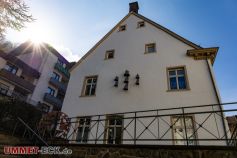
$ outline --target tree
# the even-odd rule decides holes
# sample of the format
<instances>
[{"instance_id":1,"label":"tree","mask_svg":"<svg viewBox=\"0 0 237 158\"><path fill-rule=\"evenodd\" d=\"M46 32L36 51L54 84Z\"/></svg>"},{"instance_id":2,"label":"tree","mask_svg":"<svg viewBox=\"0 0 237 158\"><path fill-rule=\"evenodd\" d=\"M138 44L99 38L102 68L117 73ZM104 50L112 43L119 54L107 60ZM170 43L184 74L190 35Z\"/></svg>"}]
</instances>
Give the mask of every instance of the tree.
<instances>
[{"instance_id":1,"label":"tree","mask_svg":"<svg viewBox=\"0 0 237 158\"><path fill-rule=\"evenodd\" d=\"M25 3L23 0L0 0L0 40L3 40L7 28L13 28L11 29L19 30L25 27L25 23L28 22L32 22L35 20L30 13L29 15L29 8Z\"/></svg>"}]
</instances>

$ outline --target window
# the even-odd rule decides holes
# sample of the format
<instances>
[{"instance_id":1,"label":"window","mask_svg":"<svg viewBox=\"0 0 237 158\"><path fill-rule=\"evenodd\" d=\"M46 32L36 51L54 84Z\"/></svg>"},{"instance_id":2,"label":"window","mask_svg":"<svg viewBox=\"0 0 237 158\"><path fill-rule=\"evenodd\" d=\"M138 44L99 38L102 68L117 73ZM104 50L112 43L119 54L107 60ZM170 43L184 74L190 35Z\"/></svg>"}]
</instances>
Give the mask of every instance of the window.
<instances>
[{"instance_id":1,"label":"window","mask_svg":"<svg viewBox=\"0 0 237 158\"><path fill-rule=\"evenodd\" d=\"M122 116L114 115L116 116L109 116L107 117L107 121L106 136L107 144L121 144L122 136L123 119Z\"/></svg>"},{"instance_id":2,"label":"window","mask_svg":"<svg viewBox=\"0 0 237 158\"><path fill-rule=\"evenodd\" d=\"M187 81L184 67L180 67L182 68L169 68L168 71L168 78L169 86L169 90L178 90L187 89Z\"/></svg>"},{"instance_id":3,"label":"window","mask_svg":"<svg viewBox=\"0 0 237 158\"><path fill-rule=\"evenodd\" d=\"M58 81L60 80L60 77L57 73L53 72L52 77L53 78Z\"/></svg>"},{"instance_id":4,"label":"window","mask_svg":"<svg viewBox=\"0 0 237 158\"><path fill-rule=\"evenodd\" d=\"M95 95L96 89L97 80L97 76L89 76L91 77L86 77L84 82L84 86L82 96L91 96Z\"/></svg>"},{"instance_id":5,"label":"window","mask_svg":"<svg viewBox=\"0 0 237 158\"><path fill-rule=\"evenodd\" d=\"M145 53L155 53L156 51L156 44L154 43L150 43L152 44L146 44L145 47Z\"/></svg>"},{"instance_id":6,"label":"window","mask_svg":"<svg viewBox=\"0 0 237 158\"><path fill-rule=\"evenodd\" d=\"M186 139L186 135L187 133L188 145L196 145L196 142L192 139L196 139L196 136L194 132L194 126L193 117L191 116L184 116L186 117L180 116L173 116L172 119L173 129L172 127L173 132L174 140L175 145L187 145L187 141L185 140ZM184 140L185 141L181 140L179 139L184 139ZM178 140L175 140L176 139Z\"/></svg>"},{"instance_id":7,"label":"window","mask_svg":"<svg viewBox=\"0 0 237 158\"><path fill-rule=\"evenodd\" d=\"M58 59L57 63L58 63L63 66L65 64L60 60Z\"/></svg>"},{"instance_id":8,"label":"window","mask_svg":"<svg viewBox=\"0 0 237 158\"><path fill-rule=\"evenodd\" d=\"M2 83L0 83L0 93L6 95L7 95L9 88L10 87Z\"/></svg>"},{"instance_id":9,"label":"window","mask_svg":"<svg viewBox=\"0 0 237 158\"><path fill-rule=\"evenodd\" d=\"M48 113L50 109L50 106L45 104L43 104L42 107L42 111L46 113Z\"/></svg>"},{"instance_id":10,"label":"window","mask_svg":"<svg viewBox=\"0 0 237 158\"><path fill-rule=\"evenodd\" d=\"M114 58L114 50L109 50L107 51L106 51L105 55L105 59L110 59Z\"/></svg>"},{"instance_id":11,"label":"window","mask_svg":"<svg viewBox=\"0 0 237 158\"><path fill-rule=\"evenodd\" d=\"M119 27L119 31L125 31L126 29L126 25L122 25Z\"/></svg>"},{"instance_id":12,"label":"window","mask_svg":"<svg viewBox=\"0 0 237 158\"><path fill-rule=\"evenodd\" d=\"M7 63L4 68L6 70L12 73L12 74L16 74L18 70L18 68L17 67L9 63Z\"/></svg>"},{"instance_id":13,"label":"window","mask_svg":"<svg viewBox=\"0 0 237 158\"><path fill-rule=\"evenodd\" d=\"M87 117L83 118L80 118L79 121L78 129L77 134L76 141L81 143L83 143L81 142L86 143L88 140L90 129L90 125L91 119Z\"/></svg>"},{"instance_id":14,"label":"window","mask_svg":"<svg viewBox=\"0 0 237 158\"><path fill-rule=\"evenodd\" d=\"M48 87L47 92L49 94L53 96L54 96L55 92L55 90L50 87Z\"/></svg>"},{"instance_id":15,"label":"window","mask_svg":"<svg viewBox=\"0 0 237 158\"><path fill-rule=\"evenodd\" d=\"M141 21L137 23L137 28L145 27L145 22L143 21Z\"/></svg>"}]
</instances>

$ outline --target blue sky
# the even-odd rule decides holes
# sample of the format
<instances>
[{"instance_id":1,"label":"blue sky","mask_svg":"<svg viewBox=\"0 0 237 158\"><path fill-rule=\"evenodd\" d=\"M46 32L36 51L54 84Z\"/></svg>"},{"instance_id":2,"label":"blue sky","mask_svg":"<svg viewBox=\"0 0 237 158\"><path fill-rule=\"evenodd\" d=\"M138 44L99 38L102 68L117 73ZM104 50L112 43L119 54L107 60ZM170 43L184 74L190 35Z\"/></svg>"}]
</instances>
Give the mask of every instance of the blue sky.
<instances>
[{"instance_id":1,"label":"blue sky","mask_svg":"<svg viewBox=\"0 0 237 158\"><path fill-rule=\"evenodd\" d=\"M204 47L209 47L216 46L220 47L214 66L215 75L222 98L223 102L237 101L237 84L235 84L237 77L236 61L237 57L236 49L237 41L237 11L236 13L237 4L237 0L173 0L138 0L140 8L139 13L156 22L162 25L193 42ZM82 56L119 21L128 13L128 5L132 0L56 0L25 0L30 7L30 11L36 20L33 24L28 25L25 29L20 32L9 30L7 34L7 38L12 41L20 43L28 39L26 32L33 36L36 32L44 37L45 41L51 44L56 48L71 61L77 60ZM29 32L29 29L32 25L37 27L38 31Z\"/></svg>"}]
</instances>

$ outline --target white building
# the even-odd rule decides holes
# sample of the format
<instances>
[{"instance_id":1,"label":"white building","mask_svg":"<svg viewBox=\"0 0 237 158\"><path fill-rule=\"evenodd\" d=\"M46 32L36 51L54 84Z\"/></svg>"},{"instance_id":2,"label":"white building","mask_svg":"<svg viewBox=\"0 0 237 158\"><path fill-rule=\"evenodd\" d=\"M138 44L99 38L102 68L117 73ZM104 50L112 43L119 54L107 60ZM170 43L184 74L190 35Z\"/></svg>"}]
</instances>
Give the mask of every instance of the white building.
<instances>
[{"instance_id":1,"label":"white building","mask_svg":"<svg viewBox=\"0 0 237 158\"><path fill-rule=\"evenodd\" d=\"M225 128L221 113L208 115L211 113L195 114L195 112L202 112L214 110L220 110L221 106L211 106L195 108L178 108L191 106L213 104L217 104L221 103L213 72L212 66L214 62L218 48L203 48L193 43L138 13L138 3L130 3L130 12L78 61L70 71L71 75L63 105L62 110L71 117L82 117L76 119L71 136L72 142L81 143L118 143L129 144L133 143L140 144L186 144L187 142L178 139L189 139L189 144L211 145L210 144L222 145L226 143L225 141L205 141L205 139L216 139L225 136ZM145 112L129 113L122 113L127 112L160 109L169 109L171 108L177 108L172 110L157 110ZM157 114L162 116L158 117L150 117ZM98 116L92 116L90 115L106 114ZM190 141L197 139L201 141ZM184 116L177 114L182 114L184 111ZM136 119L133 117L141 117Z\"/></svg>"},{"instance_id":2,"label":"white building","mask_svg":"<svg viewBox=\"0 0 237 158\"><path fill-rule=\"evenodd\" d=\"M69 79L69 73L66 67L69 66L69 62L52 47L45 43L39 44L41 45L36 45L31 42L27 41L16 48L7 53L0 52L0 92L4 95L16 97L29 103L34 105L41 106L42 110L46 112L54 110L59 110L61 109L67 86L67 83Z\"/></svg>"}]
</instances>

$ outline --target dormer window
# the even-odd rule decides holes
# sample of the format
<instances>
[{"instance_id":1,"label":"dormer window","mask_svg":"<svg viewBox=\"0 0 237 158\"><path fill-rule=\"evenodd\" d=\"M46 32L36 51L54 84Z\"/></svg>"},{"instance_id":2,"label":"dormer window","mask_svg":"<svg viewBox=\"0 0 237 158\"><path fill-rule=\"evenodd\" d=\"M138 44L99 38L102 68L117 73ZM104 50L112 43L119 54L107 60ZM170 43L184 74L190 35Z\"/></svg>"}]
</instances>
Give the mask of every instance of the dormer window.
<instances>
[{"instance_id":1,"label":"dormer window","mask_svg":"<svg viewBox=\"0 0 237 158\"><path fill-rule=\"evenodd\" d=\"M106 50L105 56L105 60L109 59L113 59L114 57L114 50L108 50L107 52Z\"/></svg>"},{"instance_id":2,"label":"dormer window","mask_svg":"<svg viewBox=\"0 0 237 158\"><path fill-rule=\"evenodd\" d=\"M145 53L155 53L156 51L156 44L154 43L149 43L151 44L146 44L145 47Z\"/></svg>"},{"instance_id":3,"label":"dormer window","mask_svg":"<svg viewBox=\"0 0 237 158\"><path fill-rule=\"evenodd\" d=\"M126 29L126 25L122 25L119 27L119 31L125 31Z\"/></svg>"},{"instance_id":4,"label":"dormer window","mask_svg":"<svg viewBox=\"0 0 237 158\"><path fill-rule=\"evenodd\" d=\"M145 27L145 22L143 21L141 21L137 23L137 28Z\"/></svg>"}]
</instances>

